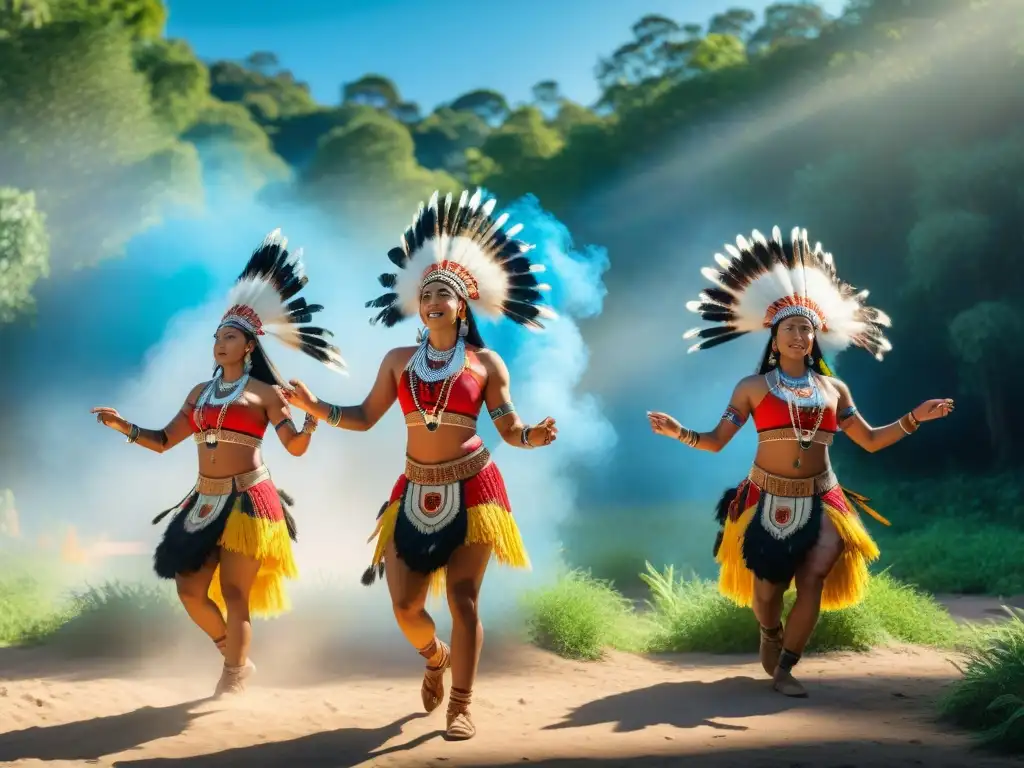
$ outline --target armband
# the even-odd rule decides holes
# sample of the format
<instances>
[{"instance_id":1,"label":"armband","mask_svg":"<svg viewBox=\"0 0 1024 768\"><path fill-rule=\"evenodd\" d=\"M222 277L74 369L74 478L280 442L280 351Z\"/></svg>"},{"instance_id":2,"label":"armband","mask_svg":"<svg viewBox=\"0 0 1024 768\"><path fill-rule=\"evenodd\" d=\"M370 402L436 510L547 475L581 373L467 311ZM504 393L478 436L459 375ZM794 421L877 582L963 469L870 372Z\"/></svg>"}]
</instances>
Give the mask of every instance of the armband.
<instances>
[{"instance_id":1,"label":"armband","mask_svg":"<svg viewBox=\"0 0 1024 768\"><path fill-rule=\"evenodd\" d=\"M721 418L721 420L730 422L736 426L741 427L745 424L746 418L742 415L738 409L730 405L726 409Z\"/></svg>"},{"instance_id":2,"label":"armband","mask_svg":"<svg viewBox=\"0 0 1024 768\"><path fill-rule=\"evenodd\" d=\"M850 405L840 411L839 416L839 422L845 421L857 413L857 409L855 405Z\"/></svg>"},{"instance_id":3,"label":"armband","mask_svg":"<svg viewBox=\"0 0 1024 768\"><path fill-rule=\"evenodd\" d=\"M129 432L126 438L126 443L132 444L137 441L140 434L140 429L136 424L131 424Z\"/></svg>"},{"instance_id":4,"label":"armband","mask_svg":"<svg viewBox=\"0 0 1024 768\"><path fill-rule=\"evenodd\" d=\"M504 416L514 413L515 409L514 405L510 402L506 402L489 411L489 415L493 422Z\"/></svg>"},{"instance_id":5,"label":"armband","mask_svg":"<svg viewBox=\"0 0 1024 768\"><path fill-rule=\"evenodd\" d=\"M336 405L330 405L329 412L326 421L329 426L334 427L338 427L342 416L342 408Z\"/></svg>"}]
</instances>

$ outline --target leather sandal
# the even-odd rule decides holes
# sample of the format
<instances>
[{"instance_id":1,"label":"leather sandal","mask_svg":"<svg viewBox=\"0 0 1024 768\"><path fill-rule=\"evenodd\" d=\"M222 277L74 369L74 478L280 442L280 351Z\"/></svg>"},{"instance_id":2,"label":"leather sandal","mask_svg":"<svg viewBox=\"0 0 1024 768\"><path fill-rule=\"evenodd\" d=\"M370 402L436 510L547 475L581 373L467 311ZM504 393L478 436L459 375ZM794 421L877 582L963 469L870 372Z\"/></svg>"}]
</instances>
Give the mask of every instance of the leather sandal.
<instances>
[{"instance_id":1,"label":"leather sandal","mask_svg":"<svg viewBox=\"0 0 1024 768\"><path fill-rule=\"evenodd\" d=\"M447 725L445 737L450 740L467 740L476 735L476 729L469 711L469 706L471 702L471 692L453 688L450 695L447 716Z\"/></svg>"},{"instance_id":2,"label":"leather sandal","mask_svg":"<svg viewBox=\"0 0 1024 768\"><path fill-rule=\"evenodd\" d=\"M428 714L432 712L442 703L445 694L444 683L444 673L451 665L451 655L449 646L442 641L436 640L441 652L441 659L437 666L426 666L421 687L421 698L424 709Z\"/></svg>"}]
</instances>

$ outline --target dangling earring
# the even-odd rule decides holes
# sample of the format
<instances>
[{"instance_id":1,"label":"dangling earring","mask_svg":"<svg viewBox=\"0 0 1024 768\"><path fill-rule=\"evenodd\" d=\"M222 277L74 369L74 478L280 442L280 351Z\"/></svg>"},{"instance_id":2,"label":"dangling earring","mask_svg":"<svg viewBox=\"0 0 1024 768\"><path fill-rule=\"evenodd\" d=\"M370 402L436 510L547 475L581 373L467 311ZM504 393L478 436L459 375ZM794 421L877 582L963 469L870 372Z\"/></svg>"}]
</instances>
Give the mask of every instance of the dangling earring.
<instances>
[{"instance_id":1,"label":"dangling earring","mask_svg":"<svg viewBox=\"0 0 1024 768\"><path fill-rule=\"evenodd\" d=\"M463 339L467 337L469 329L468 328L468 323L465 317L460 317L459 320L458 336Z\"/></svg>"},{"instance_id":2,"label":"dangling earring","mask_svg":"<svg viewBox=\"0 0 1024 768\"><path fill-rule=\"evenodd\" d=\"M806 357L806 363L808 367L809 368L813 368L815 362L814 357L810 354L809 353Z\"/></svg>"},{"instance_id":3,"label":"dangling earring","mask_svg":"<svg viewBox=\"0 0 1024 768\"><path fill-rule=\"evenodd\" d=\"M423 327L417 331L416 341L417 345L422 343L428 338L429 332L429 328Z\"/></svg>"},{"instance_id":4,"label":"dangling earring","mask_svg":"<svg viewBox=\"0 0 1024 768\"><path fill-rule=\"evenodd\" d=\"M251 352L246 352L244 360L244 372L249 373L252 367L252 361Z\"/></svg>"},{"instance_id":5,"label":"dangling earring","mask_svg":"<svg viewBox=\"0 0 1024 768\"><path fill-rule=\"evenodd\" d=\"M777 364L777 360L776 355L774 348L771 351L767 361L769 365L773 366Z\"/></svg>"}]
</instances>

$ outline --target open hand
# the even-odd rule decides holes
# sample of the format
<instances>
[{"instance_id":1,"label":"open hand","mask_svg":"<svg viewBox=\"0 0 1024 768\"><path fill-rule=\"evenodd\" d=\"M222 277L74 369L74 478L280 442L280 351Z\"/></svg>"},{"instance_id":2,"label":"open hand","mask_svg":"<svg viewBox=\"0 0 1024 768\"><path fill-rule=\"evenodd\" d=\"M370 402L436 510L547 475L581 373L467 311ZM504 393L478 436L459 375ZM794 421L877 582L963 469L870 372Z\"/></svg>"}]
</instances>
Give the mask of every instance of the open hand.
<instances>
[{"instance_id":1,"label":"open hand","mask_svg":"<svg viewBox=\"0 0 1024 768\"><path fill-rule=\"evenodd\" d=\"M301 410L308 412L319 402L318 398L309 391L308 387L300 380L294 379L289 381L290 388L282 388L282 394L288 402Z\"/></svg>"},{"instance_id":2,"label":"open hand","mask_svg":"<svg viewBox=\"0 0 1024 768\"><path fill-rule=\"evenodd\" d=\"M129 426L125 419L121 417L116 409L108 407L95 407L90 410L91 413L96 415L97 422L123 434L127 434Z\"/></svg>"},{"instance_id":3,"label":"open hand","mask_svg":"<svg viewBox=\"0 0 1024 768\"><path fill-rule=\"evenodd\" d=\"M530 428L527 437L529 443L536 447L549 445L556 440L558 431L553 418L547 417L538 424Z\"/></svg>"},{"instance_id":4,"label":"open hand","mask_svg":"<svg viewBox=\"0 0 1024 768\"><path fill-rule=\"evenodd\" d=\"M948 398L934 399L926 401L911 411L913 415L918 422L923 422L943 418L952 413L955 408L954 400Z\"/></svg>"},{"instance_id":5,"label":"open hand","mask_svg":"<svg viewBox=\"0 0 1024 768\"><path fill-rule=\"evenodd\" d=\"M682 429L681 424L671 416L665 413L659 412L647 412L647 416L653 432L674 439L678 439Z\"/></svg>"}]
</instances>

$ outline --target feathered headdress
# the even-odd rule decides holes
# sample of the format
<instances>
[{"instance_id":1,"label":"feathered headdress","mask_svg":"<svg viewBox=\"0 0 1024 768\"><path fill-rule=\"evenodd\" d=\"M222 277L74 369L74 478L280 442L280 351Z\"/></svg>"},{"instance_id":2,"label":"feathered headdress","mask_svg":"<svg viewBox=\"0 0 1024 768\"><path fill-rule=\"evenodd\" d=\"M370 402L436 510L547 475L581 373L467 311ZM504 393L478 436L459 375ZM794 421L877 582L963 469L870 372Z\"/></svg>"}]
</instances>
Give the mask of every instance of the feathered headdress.
<instances>
[{"instance_id":1,"label":"feathered headdress","mask_svg":"<svg viewBox=\"0 0 1024 768\"><path fill-rule=\"evenodd\" d=\"M785 318L798 315L808 318L815 327L818 343L824 353L834 355L852 345L862 347L879 360L893 347L883 333L892 323L884 312L865 305L868 290L858 291L838 278L833 257L818 243L811 249L805 229L793 228L790 242L784 243L779 228L774 227L771 242L754 230L751 243L741 235L737 237L736 246L725 245L731 259L715 253L718 269L706 267L700 271L715 286L700 293L699 301L687 302L687 308L715 326L688 330L683 339L702 338L688 352L711 348L748 333L768 330Z\"/></svg>"},{"instance_id":2,"label":"feathered headdress","mask_svg":"<svg viewBox=\"0 0 1024 768\"><path fill-rule=\"evenodd\" d=\"M422 286L433 281L443 281L470 305L473 312L495 317L503 316L537 331L543 328L538 318L554 319L557 315L549 308L541 305L542 291L549 290L550 286L539 283L536 275L545 269L543 265L532 264L526 254L534 247L514 238L523 229L520 223L504 230L509 214L492 217L496 201L492 198L481 204L482 194L479 190L471 198L465 190L456 205L448 194L439 207L438 192L433 193L427 206L420 205L411 225L402 236L401 245L390 250L387 257L402 271L382 274L378 282L390 291L365 305L382 310L370 322L382 322L388 327L418 314Z\"/></svg>"},{"instance_id":3,"label":"feathered headdress","mask_svg":"<svg viewBox=\"0 0 1024 768\"><path fill-rule=\"evenodd\" d=\"M228 308L221 319L220 326L229 325L245 331L259 339L266 334L275 336L283 343L323 363L330 368L341 371L345 365L337 348L326 339L334 334L323 328L303 324L311 322L313 314L323 310L323 305L308 304L305 298L296 297L308 281L301 258L301 249L291 254L287 249L287 240L281 236L280 229L274 229L256 249L228 295Z\"/></svg>"}]
</instances>

